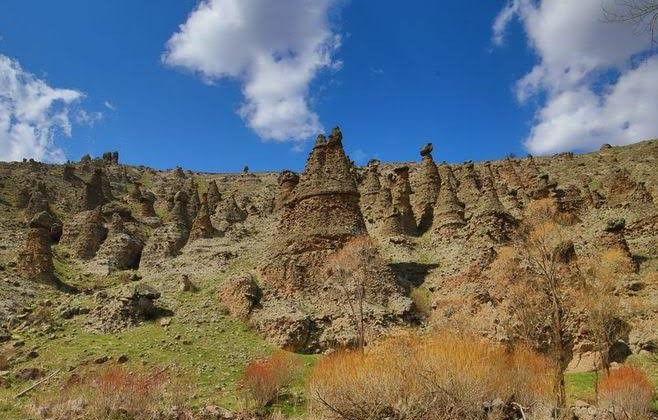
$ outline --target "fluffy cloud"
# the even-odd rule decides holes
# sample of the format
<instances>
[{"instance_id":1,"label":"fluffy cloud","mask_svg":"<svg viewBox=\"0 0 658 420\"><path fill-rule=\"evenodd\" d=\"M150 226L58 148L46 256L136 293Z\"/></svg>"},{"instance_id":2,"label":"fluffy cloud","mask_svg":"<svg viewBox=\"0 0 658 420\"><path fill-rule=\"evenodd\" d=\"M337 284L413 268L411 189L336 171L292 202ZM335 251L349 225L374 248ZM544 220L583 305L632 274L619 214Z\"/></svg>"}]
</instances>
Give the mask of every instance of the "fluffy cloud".
<instances>
[{"instance_id":1,"label":"fluffy cloud","mask_svg":"<svg viewBox=\"0 0 658 420\"><path fill-rule=\"evenodd\" d=\"M529 151L536 154L547 154L570 150L592 150L603 143L626 144L658 136L658 86L655 82L658 71L658 60L650 50L650 39L637 34L633 25L605 23L603 17L603 8L607 4L599 0L580 0L576 2L557 0L513 0L500 12L493 25L493 42L498 45L503 45L506 28L513 19L518 19L524 28L529 44L537 54L538 62L515 86L516 95L520 103L535 97L541 104L529 135L524 144Z\"/></svg>"},{"instance_id":2,"label":"fluffy cloud","mask_svg":"<svg viewBox=\"0 0 658 420\"><path fill-rule=\"evenodd\" d=\"M166 64L193 71L209 82L223 78L240 80L245 101L237 112L261 138L278 141L305 140L322 130L317 114L310 109L308 101L310 83L321 70L341 66L332 56L340 44L340 37L329 28L329 10L337 0L202 0L186 21L167 43L163 59Z\"/></svg>"},{"instance_id":3,"label":"fluffy cloud","mask_svg":"<svg viewBox=\"0 0 658 420\"><path fill-rule=\"evenodd\" d=\"M18 62L0 54L0 160L10 161L25 158L33 158L37 160L60 162L66 159L63 150L56 145L55 138L59 135L71 137L70 105L82 98L83 94L75 90L53 88L38 78L22 69Z\"/></svg>"}]
</instances>

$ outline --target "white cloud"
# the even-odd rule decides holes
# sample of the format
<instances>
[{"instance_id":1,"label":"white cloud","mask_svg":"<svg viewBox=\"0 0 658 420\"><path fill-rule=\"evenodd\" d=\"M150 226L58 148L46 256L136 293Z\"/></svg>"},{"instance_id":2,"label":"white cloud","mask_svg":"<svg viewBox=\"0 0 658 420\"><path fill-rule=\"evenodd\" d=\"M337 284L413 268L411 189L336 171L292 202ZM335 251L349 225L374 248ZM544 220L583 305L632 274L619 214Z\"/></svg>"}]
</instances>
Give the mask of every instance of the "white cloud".
<instances>
[{"instance_id":1,"label":"white cloud","mask_svg":"<svg viewBox=\"0 0 658 420\"><path fill-rule=\"evenodd\" d=\"M70 106L84 96L81 92L69 89L52 88L46 82L23 70L17 61L0 54L0 159L9 161L30 158L38 160L58 162L65 160L64 151L54 142L57 136L71 137Z\"/></svg>"},{"instance_id":2,"label":"white cloud","mask_svg":"<svg viewBox=\"0 0 658 420\"><path fill-rule=\"evenodd\" d=\"M93 127L95 123L103 119L103 114L100 112L89 112L82 109L77 111L75 115L75 119L78 124Z\"/></svg>"},{"instance_id":3,"label":"white cloud","mask_svg":"<svg viewBox=\"0 0 658 420\"><path fill-rule=\"evenodd\" d=\"M106 100L103 104L106 108L112 111L115 111L116 109L116 108L111 102Z\"/></svg>"},{"instance_id":4,"label":"white cloud","mask_svg":"<svg viewBox=\"0 0 658 420\"><path fill-rule=\"evenodd\" d=\"M163 59L166 64L194 71L209 83L225 77L240 80L245 101L237 112L262 139L280 141L307 140L322 130L318 115L310 109L308 101L310 83L322 69L338 70L341 64L332 57L340 45L340 37L331 30L329 24L329 11L337 0L202 0L185 22L167 43Z\"/></svg>"},{"instance_id":5,"label":"white cloud","mask_svg":"<svg viewBox=\"0 0 658 420\"><path fill-rule=\"evenodd\" d=\"M603 17L603 8L607 4L601 0L564 1L560 0L513 0L500 12L493 25L493 42L498 45L503 44L506 29L513 19L518 18L524 28L529 44L537 54L538 61L528 74L518 81L515 88L517 98L521 103L530 98L537 98L541 104L529 135L524 144L529 151L536 154L547 154L569 150L593 150L603 143L626 144L658 136L658 121L657 117L658 89L656 82L658 66L656 57L649 52L650 39L637 34L633 25L605 23Z\"/></svg>"}]
</instances>

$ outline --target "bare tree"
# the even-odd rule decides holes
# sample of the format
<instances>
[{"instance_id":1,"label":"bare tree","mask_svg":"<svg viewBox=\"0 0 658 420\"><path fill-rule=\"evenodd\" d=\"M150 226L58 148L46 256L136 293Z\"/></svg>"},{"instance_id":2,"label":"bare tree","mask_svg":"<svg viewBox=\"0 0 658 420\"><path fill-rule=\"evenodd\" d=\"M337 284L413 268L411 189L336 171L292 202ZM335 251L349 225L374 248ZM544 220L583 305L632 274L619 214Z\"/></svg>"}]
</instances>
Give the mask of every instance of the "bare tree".
<instances>
[{"instance_id":1,"label":"bare tree","mask_svg":"<svg viewBox=\"0 0 658 420\"><path fill-rule=\"evenodd\" d=\"M554 222L556 211L554 204L549 199L536 202L529 207L521 237L521 246L519 252L519 262L525 265L525 275L519 285L527 294L514 311L522 324L527 324L525 330L534 335L528 339L547 353L555 363L555 395L558 407L563 409L566 405L566 390L564 372L571 358L573 339L570 331L569 304L569 282L573 274L569 266L561 258L559 245L564 243L561 226Z\"/></svg>"},{"instance_id":2,"label":"bare tree","mask_svg":"<svg viewBox=\"0 0 658 420\"><path fill-rule=\"evenodd\" d=\"M372 278L371 268L379 257L376 247L368 236L354 238L332 257L327 266L329 275L337 283L337 287L344 296L347 308L357 333L359 350L363 351L365 346L366 324L366 319L364 306L367 296L368 286L371 282Z\"/></svg>"},{"instance_id":3,"label":"bare tree","mask_svg":"<svg viewBox=\"0 0 658 420\"><path fill-rule=\"evenodd\" d=\"M656 32L658 21L658 0L614 0L613 4L609 7L603 6L604 19L608 22L621 23L629 23L634 24L638 32L646 32L650 33L652 44L656 44Z\"/></svg>"}]
</instances>

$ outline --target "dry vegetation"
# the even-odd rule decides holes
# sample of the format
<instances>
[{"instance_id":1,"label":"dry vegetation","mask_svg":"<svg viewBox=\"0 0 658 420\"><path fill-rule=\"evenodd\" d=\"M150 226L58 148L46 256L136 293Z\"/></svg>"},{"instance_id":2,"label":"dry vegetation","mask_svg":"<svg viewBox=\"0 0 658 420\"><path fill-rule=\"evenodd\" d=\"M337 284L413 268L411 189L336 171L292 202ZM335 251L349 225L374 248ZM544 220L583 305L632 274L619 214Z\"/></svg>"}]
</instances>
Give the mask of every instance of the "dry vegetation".
<instances>
[{"instance_id":1,"label":"dry vegetation","mask_svg":"<svg viewBox=\"0 0 658 420\"><path fill-rule=\"evenodd\" d=\"M348 419L375 419L386 418L409 419L479 419L489 410L492 418L503 418L507 414L523 410L527 418L542 418L543 410L551 403L553 382L551 361L524 347L510 350L482 339L445 332L421 338L409 335L391 338L369 348L365 353L342 351L326 357L317 364L312 373L309 385L312 415L325 418Z\"/></svg>"},{"instance_id":2,"label":"dry vegetation","mask_svg":"<svg viewBox=\"0 0 658 420\"><path fill-rule=\"evenodd\" d=\"M283 389L288 386L299 376L301 367L301 362L299 358L293 354L283 351L279 351L268 357L253 361L248 364L240 380L240 384L245 394L247 402L247 407L258 411L270 405L278 399Z\"/></svg>"},{"instance_id":3,"label":"dry vegetation","mask_svg":"<svg viewBox=\"0 0 658 420\"><path fill-rule=\"evenodd\" d=\"M111 366L94 370L90 370L80 375L74 374L55 392L41 396L30 404L28 408L29 416L54 420L64 420L79 418L94 420L109 419L131 419L135 420L165 418L177 418L182 419L191 418L181 407L193 391L178 373L173 373L163 369L158 370L136 369L129 370L120 366Z\"/></svg>"},{"instance_id":4,"label":"dry vegetation","mask_svg":"<svg viewBox=\"0 0 658 420\"><path fill-rule=\"evenodd\" d=\"M600 380L598 385L600 405L611 412L615 419L640 420L650 418L650 409L652 400L654 396L654 390L653 386L645 374L640 369L626 365L611 371Z\"/></svg>"}]
</instances>

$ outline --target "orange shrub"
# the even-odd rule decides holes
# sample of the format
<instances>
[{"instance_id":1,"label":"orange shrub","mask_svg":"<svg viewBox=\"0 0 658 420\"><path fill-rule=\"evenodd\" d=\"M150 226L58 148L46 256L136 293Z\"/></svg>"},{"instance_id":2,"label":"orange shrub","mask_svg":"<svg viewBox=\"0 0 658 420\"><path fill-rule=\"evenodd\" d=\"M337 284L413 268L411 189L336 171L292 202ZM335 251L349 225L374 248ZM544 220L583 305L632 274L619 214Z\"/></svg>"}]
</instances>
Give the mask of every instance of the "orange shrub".
<instances>
[{"instance_id":1,"label":"orange shrub","mask_svg":"<svg viewBox=\"0 0 658 420\"><path fill-rule=\"evenodd\" d=\"M345 351L323 358L314 368L309 385L312 411L320 417L354 419L398 418L413 419L468 419L483 418L484 404L499 398L506 402L514 402L527 406L550 400L552 388L552 366L546 359L526 348L521 348L511 352L502 347L479 338L442 333L422 338L409 336L391 338L370 348L363 354Z\"/></svg>"},{"instance_id":2,"label":"orange shrub","mask_svg":"<svg viewBox=\"0 0 658 420\"><path fill-rule=\"evenodd\" d=\"M259 409L267 406L277 399L284 388L292 383L299 373L301 366L300 360L292 354L284 351L278 351L271 356L266 358L253 361L248 364L240 381L240 385L246 393L248 400L255 405L255 408Z\"/></svg>"},{"instance_id":3,"label":"orange shrub","mask_svg":"<svg viewBox=\"0 0 658 420\"><path fill-rule=\"evenodd\" d=\"M178 409L177 418L184 419L190 418L180 408L192 391L181 379L179 375L171 375L165 370L152 371L141 369L129 370L121 366L110 366L97 370L90 370L80 375L74 374L52 394L46 394L36 398L28 409L36 417L42 417L55 420L75 418L95 419L124 418L136 420L158 418L166 413L171 414L174 408Z\"/></svg>"},{"instance_id":4,"label":"orange shrub","mask_svg":"<svg viewBox=\"0 0 658 420\"><path fill-rule=\"evenodd\" d=\"M601 406L611 411L618 419L642 419L649 418L649 412L654 393L654 388L644 372L637 368L628 365L624 365L619 368L612 371L600 380L598 386L599 398Z\"/></svg>"}]
</instances>

